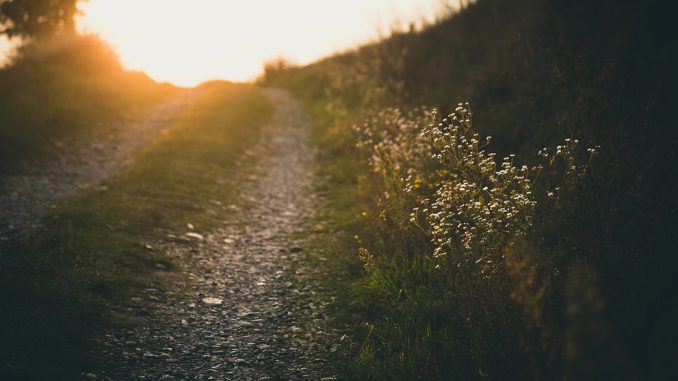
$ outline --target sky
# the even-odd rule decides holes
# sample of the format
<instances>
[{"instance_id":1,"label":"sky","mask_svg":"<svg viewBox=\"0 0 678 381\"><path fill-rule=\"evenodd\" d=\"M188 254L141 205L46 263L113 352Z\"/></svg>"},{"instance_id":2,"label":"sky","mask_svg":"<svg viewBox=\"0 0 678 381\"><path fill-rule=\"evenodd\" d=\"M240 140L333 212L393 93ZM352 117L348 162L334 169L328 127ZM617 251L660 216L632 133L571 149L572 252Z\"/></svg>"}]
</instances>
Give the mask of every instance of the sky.
<instances>
[{"instance_id":1,"label":"sky","mask_svg":"<svg viewBox=\"0 0 678 381\"><path fill-rule=\"evenodd\" d=\"M169 82L179 85L191 86L210 79L222 79L240 81L253 79L261 72L264 62L281 56L298 64L308 63L339 50L344 50L360 43L371 41L396 22L403 25L431 18L441 9L442 0L90 0L79 5L82 12L78 22L80 31L98 33L113 46L127 69L144 71L156 80Z\"/></svg>"}]
</instances>

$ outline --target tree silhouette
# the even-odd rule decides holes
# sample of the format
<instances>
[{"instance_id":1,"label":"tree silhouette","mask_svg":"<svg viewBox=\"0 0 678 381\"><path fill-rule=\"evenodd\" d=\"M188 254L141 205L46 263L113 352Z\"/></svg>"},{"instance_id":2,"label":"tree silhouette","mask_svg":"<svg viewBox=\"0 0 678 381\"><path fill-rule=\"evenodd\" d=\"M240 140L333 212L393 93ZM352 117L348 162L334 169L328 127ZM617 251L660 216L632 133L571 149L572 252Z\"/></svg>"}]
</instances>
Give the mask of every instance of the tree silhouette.
<instances>
[{"instance_id":1,"label":"tree silhouette","mask_svg":"<svg viewBox=\"0 0 678 381\"><path fill-rule=\"evenodd\" d=\"M0 0L0 33L4 34L10 37L39 38L58 33L73 33L75 29L74 18L77 12L76 4L80 0Z\"/></svg>"}]
</instances>

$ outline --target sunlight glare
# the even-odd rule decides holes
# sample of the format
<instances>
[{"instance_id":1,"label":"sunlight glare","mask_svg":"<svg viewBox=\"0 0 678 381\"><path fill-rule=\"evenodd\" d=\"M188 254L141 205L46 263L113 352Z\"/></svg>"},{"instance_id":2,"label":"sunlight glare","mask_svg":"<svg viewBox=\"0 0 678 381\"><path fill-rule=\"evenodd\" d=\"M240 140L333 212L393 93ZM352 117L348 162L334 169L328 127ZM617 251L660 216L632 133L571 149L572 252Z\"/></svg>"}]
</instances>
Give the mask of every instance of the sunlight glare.
<instances>
[{"instance_id":1,"label":"sunlight glare","mask_svg":"<svg viewBox=\"0 0 678 381\"><path fill-rule=\"evenodd\" d=\"M156 80L189 86L211 79L224 79L238 81L254 79L261 71L264 61L283 56L295 63L304 64L329 54L376 38L380 29L385 31L395 22L406 23L430 18L440 9L441 0L347 0L339 1L293 0L284 1L274 0L90 0L79 5L82 12L78 22L80 31L97 33L112 44L126 68L144 71Z\"/></svg>"}]
</instances>

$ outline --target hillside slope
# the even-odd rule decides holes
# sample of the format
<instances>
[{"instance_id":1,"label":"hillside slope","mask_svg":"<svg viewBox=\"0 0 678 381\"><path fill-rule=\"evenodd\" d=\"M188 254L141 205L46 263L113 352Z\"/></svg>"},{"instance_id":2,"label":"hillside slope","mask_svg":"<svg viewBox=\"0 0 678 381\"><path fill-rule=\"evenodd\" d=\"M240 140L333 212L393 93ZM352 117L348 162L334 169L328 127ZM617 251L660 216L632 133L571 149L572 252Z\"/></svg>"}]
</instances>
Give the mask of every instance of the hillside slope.
<instances>
[{"instance_id":1,"label":"hillside slope","mask_svg":"<svg viewBox=\"0 0 678 381\"><path fill-rule=\"evenodd\" d=\"M670 9L659 2L605 1L588 2L520 0L482 0L420 32L400 32L383 41L300 68L269 67L265 81L294 89L316 115L318 143L324 148L329 176L334 176L337 202L370 212L368 218L348 217L346 228L360 233L362 243L347 243L346 255L352 256L357 246L365 246L377 259L381 283L375 283L375 271L365 270L359 283L367 287L353 297L363 304L362 320L372 325L365 346L350 355L352 369L367 379L495 378L584 379L618 377L623 379L662 378L676 374L673 345L678 338L675 274L678 262L674 254L676 245L678 172L674 169L678 143L677 115L678 46ZM416 258L431 258L432 248L415 229L396 223L400 215L409 215L411 205L391 206L389 181L371 173L354 147L360 137L350 127L392 106L407 110L422 105L449 113L457 102L469 101L473 111L473 126L482 134L494 137L489 148L501 157L514 151L517 162L531 166L537 163L537 151L567 139L579 139L581 148L600 146L600 153L582 180L568 190L567 201L552 206L540 203L525 253L536 252L535 257L522 264L511 263L506 247L502 249L503 273L489 283L451 268L448 275L411 275L421 270ZM466 300L457 294L452 277L479 293ZM511 278L512 268L521 276L528 281L517 284ZM353 175L336 168L353 164ZM486 312L479 313L469 305L478 303ZM383 137L387 127L376 127ZM384 278L396 286L384 286Z\"/></svg>"}]
</instances>

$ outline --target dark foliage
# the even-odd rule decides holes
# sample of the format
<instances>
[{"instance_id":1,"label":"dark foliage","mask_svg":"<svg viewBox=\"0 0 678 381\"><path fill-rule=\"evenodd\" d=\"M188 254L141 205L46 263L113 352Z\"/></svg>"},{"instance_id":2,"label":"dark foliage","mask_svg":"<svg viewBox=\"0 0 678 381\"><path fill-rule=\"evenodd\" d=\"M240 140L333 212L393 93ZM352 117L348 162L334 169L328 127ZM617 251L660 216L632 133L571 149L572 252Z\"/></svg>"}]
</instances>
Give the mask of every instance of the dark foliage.
<instances>
[{"instance_id":1,"label":"dark foliage","mask_svg":"<svg viewBox=\"0 0 678 381\"><path fill-rule=\"evenodd\" d=\"M0 32L12 37L16 36L21 37L42 37L53 34L57 32L63 32L70 33L74 32L74 17L77 12L76 4L79 0L1 0L0 5Z\"/></svg>"}]
</instances>

